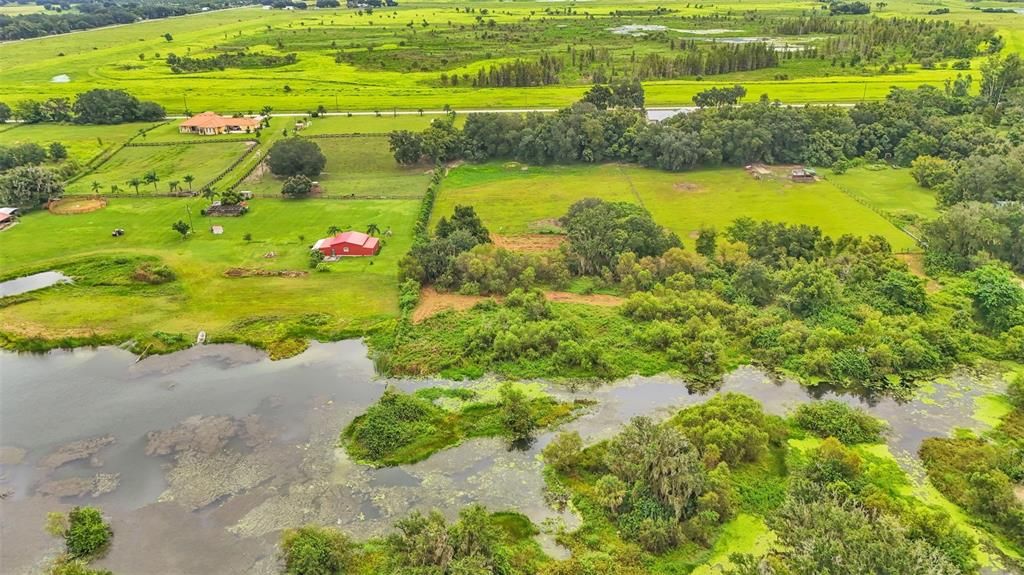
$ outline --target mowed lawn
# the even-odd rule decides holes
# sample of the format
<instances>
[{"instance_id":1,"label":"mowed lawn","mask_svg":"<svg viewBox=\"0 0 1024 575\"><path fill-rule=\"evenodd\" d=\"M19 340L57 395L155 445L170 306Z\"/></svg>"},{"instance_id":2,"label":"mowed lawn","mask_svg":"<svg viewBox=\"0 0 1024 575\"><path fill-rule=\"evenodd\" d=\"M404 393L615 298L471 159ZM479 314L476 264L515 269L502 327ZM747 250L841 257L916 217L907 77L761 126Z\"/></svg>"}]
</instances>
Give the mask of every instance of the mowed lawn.
<instances>
[{"instance_id":1,"label":"mowed lawn","mask_svg":"<svg viewBox=\"0 0 1024 575\"><path fill-rule=\"evenodd\" d=\"M430 166L404 167L396 162L389 148L387 137L381 136L335 138L312 138L327 158L325 169L317 179L325 195L332 196L354 195L358 197L417 198L423 196L430 179ZM258 181L242 183L242 189L267 194L279 194L284 180L267 172Z\"/></svg>"},{"instance_id":2,"label":"mowed lawn","mask_svg":"<svg viewBox=\"0 0 1024 575\"><path fill-rule=\"evenodd\" d=\"M807 185L791 183L786 179L756 181L742 169L730 168L674 173L623 165L582 166L547 168L521 166L517 164L489 164L481 166L462 166L453 171L442 187L433 218L451 213L456 205L473 205L492 232L503 234L523 234L543 228L543 222L560 217L573 202L586 197L598 197L606 200L642 203L659 223L673 230L689 245L693 246L693 236L703 226L712 226L722 230L739 217L748 216L755 219L818 226L828 235L882 235L899 251L915 249L915 241L882 217L844 193L827 180Z\"/></svg>"},{"instance_id":3,"label":"mowed lawn","mask_svg":"<svg viewBox=\"0 0 1024 575\"><path fill-rule=\"evenodd\" d=\"M274 331L274 324L308 314L327 314L324 330L362 329L397 315L396 263L411 245L413 221L419 205L417 201L254 200L250 213L240 218L204 218L198 214L205 202L199 198L181 199L114 198L103 211L61 217L40 211L26 215L18 225L0 233L0 275L16 274L19 270L60 269L63 263L103 254L150 255L159 257L178 274L178 290L170 295L141 295L130 290L61 286L34 293L32 301L0 308L0 325L15 333L55 336L86 333L147 334L156 330L191 334L206 329L214 339L231 333L240 320L268 322L268 331L259 335L271 341L284 335ZM229 268L308 271L309 246L333 225L365 230L369 223L394 230L377 257L347 259L329 264L330 273L311 272L303 278L267 277L229 278L223 274ZM189 219L185 206L190 206L196 232L184 241L171 227L172 222ZM212 224L224 226L224 234L216 237L209 231ZM111 238L111 229L125 228L125 237Z\"/></svg>"},{"instance_id":4,"label":"mowed lawn","mask_svg":"<svg viewBox=\"0 0 1024 575\"><path fill-rule=\"evenodd\" d=\"M18 143L31 142L47 147L54 142L60 142L67 148L70 159L80 162L85 162L106 150L122 143L143 129L153 126L153 123L131 123L114 125L39 124L3 126L0 132L0 146L10 146Z\"/></svg>"},{"instance_id":5,"label":"mowed lawn","mask_svg":"<svg viewBox=\"0 0 1024 575\"><path fill-rule=\"evenodd\" d=\"M99 182L102 193L109 194L111 185L119 186L122 194L135 194L135 189L127 184L133 178L142 179L149 171L155 171L160 180L155 190L163 194L169 191L169 181L178 181L182 187L187 187L182 178L189 174L194 176L193 189L200 189L230 165L246 151L248 144L241 142L208 144L126 147L120 150L94 172L86 175L66 187L69 194L92 193L92 182ZM139 191L154 192L153 186L144 184Z\"/></svg>"}]
</instances>

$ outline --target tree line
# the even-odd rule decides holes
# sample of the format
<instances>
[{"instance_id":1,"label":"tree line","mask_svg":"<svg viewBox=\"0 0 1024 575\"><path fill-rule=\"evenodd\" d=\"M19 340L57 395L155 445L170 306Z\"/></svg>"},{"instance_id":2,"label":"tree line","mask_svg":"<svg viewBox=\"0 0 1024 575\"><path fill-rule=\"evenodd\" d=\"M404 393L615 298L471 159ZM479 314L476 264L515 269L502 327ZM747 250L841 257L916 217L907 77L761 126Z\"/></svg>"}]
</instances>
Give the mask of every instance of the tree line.
<instances>
[{"instance_id":1,"label":"tree line","mask_svg":"<svg viewBox=\"0 0 1024 575\"><path fill-rule=\"evenodd\" d=\"M43 100L28 99L17 102L13 110L13 116L24 123L63 122L72 122L82 124L116 124L141 121L162 121L166 115L165 109L155 102L143 101L123 90L94 89L76 95L73 103L67 98L60 97Z\"/></svg>"},{"instance_id":2,"label":"tree line","mask_svg":"<svg viewBox=\"0 0 1024 575\"><path fill-rule=\"evenodd\" d=\"M246 4L236 0L197 1L193 0L162 0L159 4L139 3L130 1L106 0L85 0L81 2L74 2L74 11L70 10L71 3L55 3L50 7L55 9L54 13L37 13L12 16L0 14L0 40L17 40L70 32L120 24L128 24L141 20L151 20L183 15L200 11L205 8L216 9Z\"/></svg>"}]
</instances>

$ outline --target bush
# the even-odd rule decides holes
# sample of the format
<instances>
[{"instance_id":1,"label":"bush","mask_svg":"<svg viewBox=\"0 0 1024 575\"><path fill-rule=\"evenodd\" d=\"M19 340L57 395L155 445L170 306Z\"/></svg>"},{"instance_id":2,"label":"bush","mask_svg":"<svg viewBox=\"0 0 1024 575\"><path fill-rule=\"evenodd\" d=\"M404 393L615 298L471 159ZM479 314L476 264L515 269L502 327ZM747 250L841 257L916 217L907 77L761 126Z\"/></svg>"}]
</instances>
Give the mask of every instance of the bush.
<instances>
[{"instance_id":1,"label":"bush","mask_svg":"<svg viewBox=\"0 0 1024 575\"><path fill-rule=\"evenodd\" d=\"M97 570L89 568L85 561L78 559L72 559L65 557L61 557L56 560L53 565L49 568L48 575L114 575L109 570Z\"/></svg>"},{"instance_id":2,"label":"bush","mask_svg":"<svg viewBox=\"0 0 1024 575\"><path fill-rule=\"evenodd\" d=\"M68 513L68 526L64 534L65 541L68 553L74 558L88 558L98 556L107 549L112 535L112 530L104 520L100 511L92 507L76 507Z\"/></svg>"},{"instance_id":3,"label":"bush","mask_svg":"<svg viewBox=\"0 0 1024 575\"><path fill-rule=\"evenodd\" d=\"M302 197L308 195L312 190L312 181L306 176L300 174L289 178L285 181L282 187L282 194L291 197Z\"/></svg>"},{"instance_id":4,"label":"bush","mask_svg":"<svg viewBox=\"0 0 1024 575\"><path fill-rule=\"evenodd\" d=\"M566 473L579 462L581 455L583 445L581 435L577 432L566 432L560 434L554 438L550 444L544 448L543 453L544 460L559 472Z\"/></svg>"},{"instance_id":5,"label":"bush","mask_svg":"<svg viewBox=\"0 0 1024 575\"><path fill-rule=\"evenodd\" d=\"M799 405L792 419L796 425L820 437L834 437L846 444L867 443L877 443L882 441L886 427L885 423L871 416L862 410L834 400L824 401Z\"/></svg>"},{"instance_id":6,"label":"bush","mask_svg":"<svg viewBox=\"0 0 1024 575\"><path fill-rule=\"evenodd\" d=\"M354 546L345 534L334 528L309 525L294 529L288 529L283 532L280 545L282 558L285 564L285 572L290 575L341 575L349 573L354 561Z\"/></svg>"}]
</instances>

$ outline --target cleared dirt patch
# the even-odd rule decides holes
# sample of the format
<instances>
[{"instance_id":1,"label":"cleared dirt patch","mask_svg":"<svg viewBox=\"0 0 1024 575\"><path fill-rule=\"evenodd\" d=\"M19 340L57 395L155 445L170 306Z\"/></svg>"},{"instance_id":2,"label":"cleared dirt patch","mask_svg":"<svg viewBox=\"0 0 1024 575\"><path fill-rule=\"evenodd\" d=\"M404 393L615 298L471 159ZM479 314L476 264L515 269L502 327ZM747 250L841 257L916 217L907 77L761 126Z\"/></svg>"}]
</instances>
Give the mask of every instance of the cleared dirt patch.
<instances>
[{"instance_id":1,"label":"cleared dirt patch","mask_svg":"<svg viewBox=\"0 0 1024 575\"><path fill-rule=\"evenodd\" d=\"M1019 500L1024 503L1024 486L1017 486L1014 491L1017 498Z\"/></svg>"},{"instance_id":2,"label":"cleared dirt patch","mask_svg":"<svg viewBox=\"0 0 1024 575\"><path fill-rule=\"evenodd\" d=\"M476 296L451 293L439 293L433 287L421 289L419 304L412 313L412 322L417 323L444 311L463 311L471 308L478 303L487 299L502 300L503 296ZM544 293L548 301L560 303L575 303L607 307L614 307L622 304L625 299L617 296L598 294L585 295L566 292L553 291Z\"/></svg>"},{"instance_id":3,"label":"cleared dirt patch","mask_svg":"<svg viewBox=\"0 0 1024 575\"><path fill-rule=\"evenodd\" d=\"M459 311L465 310L488 298L487 296L476 296L451 293L440 293L430 286L421 290L419 304L413 311L412 318L414 323L418 323L441 312L450 310Z\"/></svg>"},{"instance_id":4,"label":"cleared dirt patch","mask_svg":"<svg viewBox=\"0 0 1024 575\"><path fill-rule=\"evenodd\" d=\"M498 247L512 251L523 252L543 252L556 249L565 241L565 237L560 235L546 234L531 234L511 236L505 236L492 234L491 238L493 243Z\"/></svg>"},{"instance_id":5,"label":"cleared dirt patch","mask_svg":"<svg viewBox=\"0 0 1024 575\"><path fill-rule=\"evenodd\" d=\"M48 209L51 213L59 215L68 215L88 213L102 209L107 206L107 201L102 198L68 198L49 203Z\"/></svg>"}]
</instances>

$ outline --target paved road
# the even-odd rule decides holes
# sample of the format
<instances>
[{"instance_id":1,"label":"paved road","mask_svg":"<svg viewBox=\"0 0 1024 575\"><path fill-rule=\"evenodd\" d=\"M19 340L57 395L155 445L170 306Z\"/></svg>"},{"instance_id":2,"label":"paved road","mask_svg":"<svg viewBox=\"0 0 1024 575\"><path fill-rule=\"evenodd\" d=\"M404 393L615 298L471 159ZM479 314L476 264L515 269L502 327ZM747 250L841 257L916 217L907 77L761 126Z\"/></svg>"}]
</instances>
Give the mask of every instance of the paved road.
<instances>
[{"instance_id":1,"label":"paved road","mask_svg":"<svg viewBox=\"0 0 1024 575\"><path fill-rule=\"evenodd\" d=\"M443 109L421 110L373 111L329 112L320 114L321 117L346 116L378 116L384 117L401 116L432 115L443 115L449 112ZM483 113L513 113L520 114L532 112L553 113L564 108L547 107L542 108L465 109L456 107L455 111L460 114ZM648 115L651 119L659 120L667 118L678 113L687 113L697 110L697 106L652 106L646 108ZM309 114L305 112L281 112L271 113L271 117L305 117ZM850 103L825 104L816 103L812 105L832 105L842 107L851 107L855 105ZM167 116L167 119L183 119L187 116L179 115ZM803 107L811 104L798 103L785 105L797 107Z\"/></svg>"}]
</instances>

